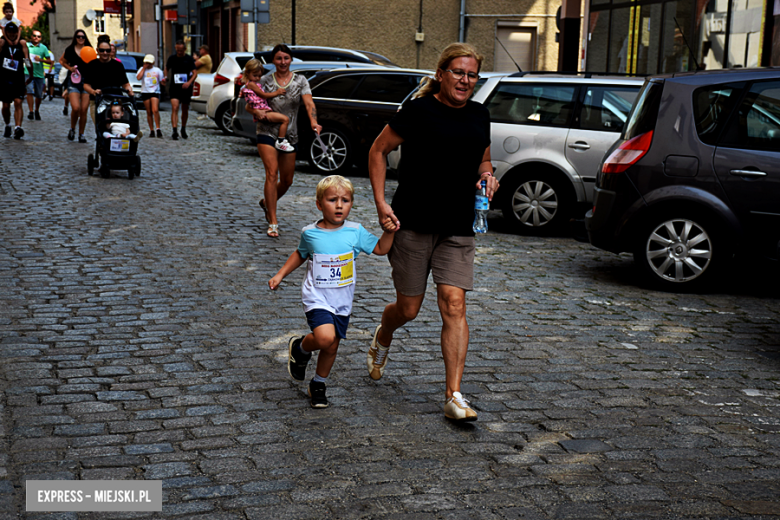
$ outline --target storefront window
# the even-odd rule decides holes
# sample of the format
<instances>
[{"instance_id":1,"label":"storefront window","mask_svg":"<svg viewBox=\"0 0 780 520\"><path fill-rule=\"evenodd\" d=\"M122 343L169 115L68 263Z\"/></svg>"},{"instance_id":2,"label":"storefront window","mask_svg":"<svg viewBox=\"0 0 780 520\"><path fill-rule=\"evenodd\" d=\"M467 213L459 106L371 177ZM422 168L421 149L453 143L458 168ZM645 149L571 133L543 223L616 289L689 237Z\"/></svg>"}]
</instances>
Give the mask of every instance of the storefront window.
<instances>
[{"instance_id":1,"label":"storefront window","mask_svg":"<svg viewBox=\"0 0 780 520\"><path fill-rule=\"evenodd\" d=\"M725 47L728 7L728 0L712 0L708 1L698 0L696 17L697 47L697 61L700 67L707 69L720 69L724 67L724 53Z\"/></svg>"},{"instance_id":2,"label":"storefront window","mask_svg":"<svg viewBox=\"0 0 780 520\"><path fill-rule=\"evenodd\" d=\"M592 72L607 72L607 59L609 36L609 21L610 11L605 10L603 11L591 12L590 16L588 50L588 58L586 64L586 70Z\"/></svg>"},{"instance_id":3,"label":"storefront window","mask_svg":"<svg viewBox=\"0 0 780 520\"><path fill-rule=\"evenodd\" d=\"M729 38L728 39L728 67L757 67L759 58L762 39L762 21L763 9L762 0L732 0L731 5Z\"/></svg>"},{"instance_id":4,"label":"storefront window","mask_svg":"<svg viewBox=\"0 0 780 520\"><path fill-rule=\"evenodd\" d=\"M634 8L620 8L611 11L610 46L608 53L608 71L624 74L630 72L629 59L631 51L631 43L629 40L632 17Z\"/></svg>"}]
</instances>

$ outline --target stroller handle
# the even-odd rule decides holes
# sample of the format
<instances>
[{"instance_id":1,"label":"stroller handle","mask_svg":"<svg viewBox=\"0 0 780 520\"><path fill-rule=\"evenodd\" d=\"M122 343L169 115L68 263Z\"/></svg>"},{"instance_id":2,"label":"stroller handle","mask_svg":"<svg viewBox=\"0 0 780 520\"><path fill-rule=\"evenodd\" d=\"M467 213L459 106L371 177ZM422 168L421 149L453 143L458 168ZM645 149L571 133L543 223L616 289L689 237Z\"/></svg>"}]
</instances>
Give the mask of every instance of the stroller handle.
<instances>
[{"instance_id":1,"label":"stroller handle","mask_svg":"<svg viewBox=\"0 0 780 520\"><path fill-rule=\"evenodd\" d=\"M96 95L96 100L99 100L103 98L130 98L129 94L121 87L106 87L101 89L101 93Z\"/></svg>"}]
</instances>

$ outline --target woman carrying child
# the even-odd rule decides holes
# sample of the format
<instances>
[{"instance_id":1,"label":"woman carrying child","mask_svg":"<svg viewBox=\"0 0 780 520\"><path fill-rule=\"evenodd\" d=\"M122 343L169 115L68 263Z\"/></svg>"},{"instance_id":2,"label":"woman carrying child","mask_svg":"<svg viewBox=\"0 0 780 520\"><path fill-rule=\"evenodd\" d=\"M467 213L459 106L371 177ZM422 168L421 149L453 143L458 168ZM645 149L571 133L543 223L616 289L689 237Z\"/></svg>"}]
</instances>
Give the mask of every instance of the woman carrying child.
<instances>
[{"instance_id":1,"label":"woman carrying child","mask_svg":"<svg viewBox=\"0 0 780 520\"><path fill-rule=\"evenodd\" d=\"M321 127L317 122L316 110L308 81L303 76L294 74L289 68L292 60L292 52L285 44L278 44L272 51L272 60L275 70L262 76L260 83L264 92L270 94L282 89L285 93L266 99L273 112L288 116L287 140L293 146L298 142L297 119L300 103L304 104L313 131L320 133ZM257 124L257 146L265 171L264 198L260 200L260 205L264 212L269 225L267 235L273 238L279 237L277 214L277 202L287 191L293 182L296 156L294 152L283 152L277 149L276 144L280 128L278 124L260 120Z\"/></svg>"},{"instance_id":2,"label":"woman carrying child","mask_svg":"<svg viewBox=\"0 0 780 520\"><path fill-rule=\"evenodd\" d=\"M294 152L294 148L286 139L287 131L290 119L283 114L273 112L266 100L286 94L286 89L278 89L270 94L265 92L259 82L265 72L261 62L256 59L252 59L245 66L242 77L243 86L240 91L239 97L246 99L246 110L253 115L254 122L265 121L279 125L278 137L275 143L275 148L283 152Z\"/></svg>"}]
</instances>

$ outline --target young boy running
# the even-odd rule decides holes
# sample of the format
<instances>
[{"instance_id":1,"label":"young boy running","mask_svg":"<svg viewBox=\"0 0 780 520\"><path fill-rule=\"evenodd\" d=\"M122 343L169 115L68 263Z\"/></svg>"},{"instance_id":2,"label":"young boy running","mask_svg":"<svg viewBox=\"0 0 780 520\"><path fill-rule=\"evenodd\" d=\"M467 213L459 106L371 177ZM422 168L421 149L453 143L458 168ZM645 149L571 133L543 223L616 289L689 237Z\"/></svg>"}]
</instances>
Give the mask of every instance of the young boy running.
<instances>
[{"instance_id":1,"label":"young boy running","mask_svg":"<svg viewBox=\"0 0 780 520\"><path fill-rule=\"evenodd\" d=\"M302 289L302 296L306 318L312 333L298 338L292 337L288 344L288 371L295 381L304 381L306 368L314 350L319 350L316 373L309 386L312 408L324 408L328 406L326 394L326 382L335 360L340 340L345 338L351 312L355 285L355 260L360 252L368 254L385 255L390 250L397 227L390 217L382 222L383 234L379 239L370 233L360 224L346 220L353 205L354 189L352 183L342 176L334 175L321 179L316 190L316 205L323 215L322 219L303 228L299 245L276 275L269 282L269 287L274 291L286 276L307 261L307 270Z\"/></svg>"}]
</instances>

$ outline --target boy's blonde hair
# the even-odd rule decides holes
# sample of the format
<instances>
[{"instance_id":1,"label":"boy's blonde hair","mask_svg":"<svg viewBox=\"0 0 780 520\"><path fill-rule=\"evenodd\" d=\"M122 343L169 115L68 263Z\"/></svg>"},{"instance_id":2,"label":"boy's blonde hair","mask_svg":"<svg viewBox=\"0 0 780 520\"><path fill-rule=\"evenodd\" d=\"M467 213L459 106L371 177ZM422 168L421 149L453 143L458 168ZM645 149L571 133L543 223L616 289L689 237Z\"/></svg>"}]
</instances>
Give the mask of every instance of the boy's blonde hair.
<instances>
[{"instance_id":1,"label":"boy's blonde hair","mask_svg":"<svg viewBox=\"0 0 780 520\"><path fill-rule=\"evenodd\" d=\"M243 83L246 84L250 81L248 75L259 70L263 75L265 72L261 61L257 59L250 59L246 64L243 71L242 78Z\"/></svg>"},{"instance_id":2,"label":"boy's blonde hair","mask_svg":"<svg viewBox=\"0 0 780 520\"><path fill-rule=\"evenodd\" d=\"M340 175L332 175L322 179L318 184L316 190L316 197L317 201L322 201L325 193L328 189L333 187L338 188L342 188L349 192L350 197L354 199L354 188L352 182Z\"/></svg>"}]
</instances>

